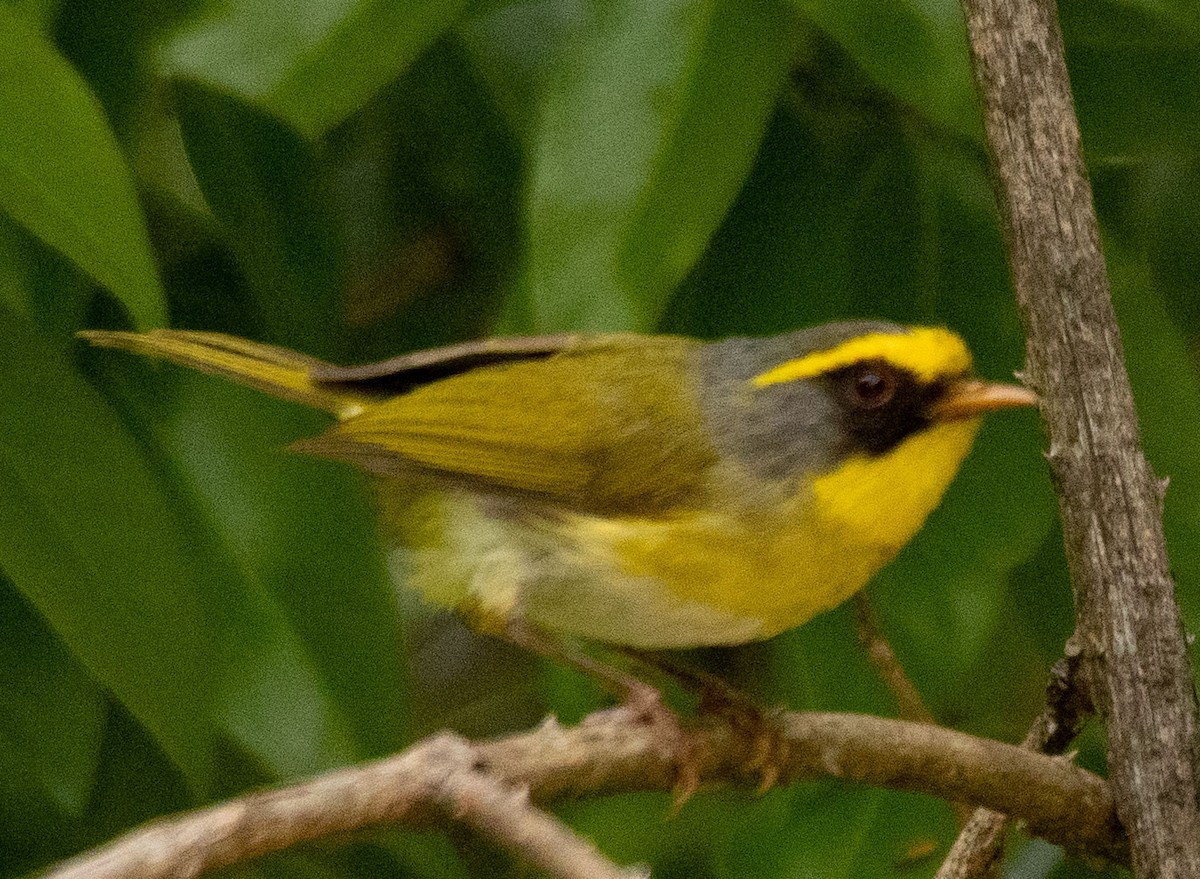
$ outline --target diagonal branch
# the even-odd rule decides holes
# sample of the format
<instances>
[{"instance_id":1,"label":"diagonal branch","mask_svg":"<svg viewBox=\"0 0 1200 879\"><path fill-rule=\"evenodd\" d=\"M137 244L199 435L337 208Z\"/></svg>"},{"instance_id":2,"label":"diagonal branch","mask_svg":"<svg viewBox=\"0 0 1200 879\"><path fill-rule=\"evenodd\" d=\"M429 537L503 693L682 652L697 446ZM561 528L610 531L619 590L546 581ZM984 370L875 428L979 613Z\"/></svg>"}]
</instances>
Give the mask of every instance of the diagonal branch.
<instances>
[{"instance_id":1,"label":"diagonal branch","mask_svg":"<svg viewBox=\"0 0 1200 879\"><path fill-rule=\"evenodd\" d=\"M853 599L858 639L868 658L895 699L900 717L906 720L935 724L937 720L924 702L920 693L900 662L891 645L882 632L870 600L865 592L858 592Z\"/></svg>"},{"instance_id":2,"label":"diagonal branch","mask_svg":"<svg viewBox=\"0 0 1200 879\"><path fill-rule=\"evenodd\" d=\"M385 824L424 825L460 821L559 878L625 876L567 828L530 805L563 797L642 790L670 791L675 782L677 745L671 730L642 722L630 710L613 709L592 714L577 726L565 728L551 720L533 731L474 745L443 733L390 758L332 772L293 786L250 794L215 806L159 820L59 866L46 879L159 879L189 877L322 837ZM1023 819L1033 834L1096 857L1123 862L1128 857L1107 782L1069 762L940 727L855 714L792 713L780 719L789 746L782 776L789 780L829 776L983 805ZM714 718L695 728L699 778L708 783L752 783L745 770L745 742L726 722Z\"/></svg>"},{"instance_id":3,"label":"diagonal branch","mask_svg":"<svg viewBox=\"0 0 1200 879\"><path fill-rule=\"evenodd\" d=\"M1046 754L1061 754L1076 737L1092 710L1091 704L1076 682L1079 654L1073 639L1068 642L1066 655L1052 667L1043 709L1022 742L1020 747ZM962 830L934 879L974 879L995 875L1002 856L1004 835L1009 816L986 808L976 810Z\"/></svg>"},{"instance_id":4,"label":"diagonal branch","mask_svg":"<svg viewBox=\"0 0 1200 879\"><path fill-rule=\"evenodd\" d=\"M963 0L976 78L985 111L985 124L1018 303L1028 332L1027 380L1039 394L1050 439L1049 460L1057 486L1083 652L1083 674L1095 703L1107 722L1109 767L1119 812L1129 830L1135 874L1140 877L1200 876L1200 810L1197 806L1197 702L1162 531L1161 489L1141 451L1138 424L1112 304L1053 0Z\"/></svg>"},{"instance_id":5,"label":"diagonal branch","mask_svg":"<svg viewBox=\"0 0 1200 879\"><path fill-rule=\"evenodd\" d=\"M347 769L336 770L292 786L249 794L217 805L152 822L110 844L59 865L46 876L55 879L184 879L320 838L385 823L419 825L431 822L460 823L557 879L634 879L645 874L617 869L589 843L556 819L532 806L527 789L504 784L481 770L481 759L469 742L444 732L390 758Z\"/></svg>"}]
</instances>

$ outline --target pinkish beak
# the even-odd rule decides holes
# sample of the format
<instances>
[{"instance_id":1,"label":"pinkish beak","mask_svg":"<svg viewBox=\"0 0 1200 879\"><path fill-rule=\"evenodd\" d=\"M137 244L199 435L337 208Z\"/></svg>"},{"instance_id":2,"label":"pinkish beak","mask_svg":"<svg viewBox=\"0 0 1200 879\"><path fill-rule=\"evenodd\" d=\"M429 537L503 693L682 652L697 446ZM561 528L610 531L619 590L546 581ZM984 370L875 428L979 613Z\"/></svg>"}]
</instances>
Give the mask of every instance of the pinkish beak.
<instances>
[{"instance_id":1,"label":"pinkish beak","mask_svg":"<svg viewBox=\"0 0 1200 879\"><path fill-rule=\"evenodd\" d=\"M930 414L935 420L948 421L976 417L990 411L1006 408L1037 405L1038 399L1035 393L1027 388L1017 385L967 379L958 381L951 385L947 392L932 408Z\"/></svg>"}]
</instances>

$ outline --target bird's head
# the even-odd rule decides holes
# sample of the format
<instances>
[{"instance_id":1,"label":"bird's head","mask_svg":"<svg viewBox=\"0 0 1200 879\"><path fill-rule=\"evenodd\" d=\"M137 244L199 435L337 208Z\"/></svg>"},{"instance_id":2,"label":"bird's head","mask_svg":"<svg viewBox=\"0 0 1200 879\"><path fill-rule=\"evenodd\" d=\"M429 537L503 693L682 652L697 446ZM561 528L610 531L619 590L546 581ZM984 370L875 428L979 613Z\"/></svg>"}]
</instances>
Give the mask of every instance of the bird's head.
<instances>
[{"instance_id":1,"label":"bird's head","mask_svg":"<svg viewBox=\"0 0 1200 879\"><path fill-rule=\"evenodd\" d=\"M707 347L703 354L705 420L721 455L752 476L772 485L797 483L830 487L832 503L861 518L866 505L883 517L889 504L899 517L917 522L896 530L911 533L937 503L969 449L983 414L995 409L1036 404L1034 392L1017 385L979 380L973 375L971 353L958 335L944 328L908 327L884 322L858 321L827 324L771 338L726 340Z\"/></svg>"}]
</instances>

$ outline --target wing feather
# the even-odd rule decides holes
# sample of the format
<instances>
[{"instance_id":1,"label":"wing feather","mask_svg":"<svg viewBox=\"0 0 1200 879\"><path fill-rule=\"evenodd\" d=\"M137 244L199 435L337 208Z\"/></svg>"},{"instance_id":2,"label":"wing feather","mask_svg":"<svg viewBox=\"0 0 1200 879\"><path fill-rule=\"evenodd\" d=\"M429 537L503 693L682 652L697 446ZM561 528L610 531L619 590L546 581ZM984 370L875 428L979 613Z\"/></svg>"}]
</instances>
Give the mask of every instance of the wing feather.
<instances>
[{"instance_id":1,"label":"wing feather","mask_svg":"<svg viewBox=\"0 0 1200 879\"><path fill-rule=\"evenodd\" d=\"M423 474L476 489L535 497L572 508L648 515L684 503L695 496L715 456L701 429L698 406L687 381L687 358L696 343L681 339L613 336L543 359L484 366L428 384L379 404L296 447L313 454L348 461L383 475Z\"/></svg>"},{"instance_id":2,"label":"wing feather","mask_svg":"<svg viewBox=\"0 0 1200 879\"><path fill-rule=\"evenodd\" d=\"M401 355L379 362L355 366L340 366L319 362L311 371L312 380L331 385L348 385L363 390L398 393L480 367L494 364L546 358L587 342L588 336L581 334L564 333L552 335L479 339Z\"/></svg>"}]
</instances>

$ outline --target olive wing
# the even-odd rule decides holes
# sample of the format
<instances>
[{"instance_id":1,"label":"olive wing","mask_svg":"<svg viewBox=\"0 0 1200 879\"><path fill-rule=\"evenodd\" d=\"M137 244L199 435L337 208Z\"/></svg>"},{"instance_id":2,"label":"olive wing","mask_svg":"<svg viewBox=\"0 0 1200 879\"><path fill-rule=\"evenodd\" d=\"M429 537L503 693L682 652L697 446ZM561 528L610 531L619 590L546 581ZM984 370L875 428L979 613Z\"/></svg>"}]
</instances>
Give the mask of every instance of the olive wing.
<instances>
[{"instance_id":1,"label":"olive wing","mask_svg":"<svg viewBox=\"0 0 1200 879\"><path fill-rule=\"evenodd\" d=\"M715 456L705 436L690 379L689 359L697 343L670 337L605 336L546 358L481 366L431 383L372 406L322 435L296 444L301 450L324 457L347 460L373 472L393 476L421 475L475 490L542 500L555 506L614 514L651 515L696 502Z\"/></svg>"}]
</instances>

